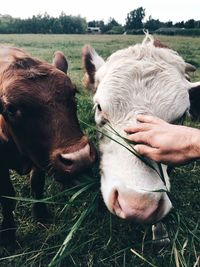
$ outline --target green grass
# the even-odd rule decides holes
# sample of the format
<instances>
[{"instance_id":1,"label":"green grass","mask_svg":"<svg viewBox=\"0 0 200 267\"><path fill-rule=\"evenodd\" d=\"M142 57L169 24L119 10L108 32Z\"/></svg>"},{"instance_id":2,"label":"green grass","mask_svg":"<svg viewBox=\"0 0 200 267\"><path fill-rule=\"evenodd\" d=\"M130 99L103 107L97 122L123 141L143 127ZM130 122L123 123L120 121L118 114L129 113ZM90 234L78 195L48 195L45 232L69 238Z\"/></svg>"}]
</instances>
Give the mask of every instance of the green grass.
<instances>
[{"instance_id":1,"label":"green grass","mask_svg":"<svg viewBox=\"0 0 200 267\"><path fill-rule=\"evenodd\" d=\"M64 267L73 266L104 267L116 266L136 267L143 266L172 267L176 266L187 267L199 267L200 245L200 165L198 161L183 167L178 167L171 173L172 191L171 197L174 207L173 211L164 219L171 239L171 245L159 255L151 248L151 227L135 224L129 221L124 221L110 214L103 203L99 188L100 187L98 167L97 165L86 173L78 176L79 185L61 191L60 186L51 177L47 177L45 192L45 196L53 217L53 223L44 225L37 224L32 216L31 211L30 187L27 176L19 176L12 172L12 178L18 199L15 215L17 226L17 247L14 252L0 246L0 267L19 267L23 266L30 267L49 266ZM81 82L83 74L81 59L81 49L84 44L89 43L105 58L115 51L141 41L143 36L66 35L0 35L0 43L20 47L26 50L35 56L51 62L53 51L62 50L67 56L69 63L69 75L79 90L78 99L78 113L80 120L94 126L91 96L83 87ZM180 53L184 59L196 66L197 70L193 77L193 81L200 80L200 38L158 36L163 42ZM96 145L97 143L95 130L81 122L82 127ZM195 124L188 120L186 124L199 128L200 124Z\"/></svg>"}]
</instances>

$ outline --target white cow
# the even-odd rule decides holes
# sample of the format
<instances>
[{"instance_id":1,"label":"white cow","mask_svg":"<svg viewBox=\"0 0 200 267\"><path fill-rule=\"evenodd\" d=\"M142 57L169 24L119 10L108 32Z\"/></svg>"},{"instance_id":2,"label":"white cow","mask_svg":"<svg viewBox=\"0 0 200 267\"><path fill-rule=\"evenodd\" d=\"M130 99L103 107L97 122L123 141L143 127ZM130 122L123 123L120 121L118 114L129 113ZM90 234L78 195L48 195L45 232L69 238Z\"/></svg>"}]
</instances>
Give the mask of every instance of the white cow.
<instances>
[{"instance_id":1,"label":"white cow","mask_svg":"<svg viewBox=\"0 0 200 267\"><path fill-rule=\"evenodd\" d=\"M126 138L125 127L138 123L136 120L136 114L150 114L161 118L168 122L172 122L182 117L190 107L189 94L189 90L200 85L200 83L191 83L188 79L186 73L191 70L189 65L174 51L168 48L155 46L153 37L147 34L143 42L114 53L105 61L101 58L91 46L87 45L83 48L83 60L86 73L84 77L84 82L88 88L92 89L94 93L95 116L95 120L101 131L116 139L116 134L111 134L109 126ZM103 134L99 141L99 146L101 158L100 168L101 170L101 189L104 201L109 210L120 217L126 219L130 219L142 223L154 223L161 220L172 208L172 204L165 190L170 190L169 178L166 170L166 166L162 165L162 169L165 177L166 185L165 185L157 172L144 163L125 148ZM159 171L158 166L155 162L150 162Z\"/></svg>"}]
</instances>

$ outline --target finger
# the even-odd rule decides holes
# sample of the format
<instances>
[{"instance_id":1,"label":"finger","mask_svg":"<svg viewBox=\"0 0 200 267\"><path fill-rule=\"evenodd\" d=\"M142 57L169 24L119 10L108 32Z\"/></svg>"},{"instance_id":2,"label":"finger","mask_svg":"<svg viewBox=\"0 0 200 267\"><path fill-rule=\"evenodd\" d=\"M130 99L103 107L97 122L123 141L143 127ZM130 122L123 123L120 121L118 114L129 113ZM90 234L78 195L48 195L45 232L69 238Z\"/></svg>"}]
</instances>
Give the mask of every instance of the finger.
<instances>
[{"instance_id":1,"label":"finger","mask_svg":"<svg viewBox=\"0 0 200 267\"><path fill-rule=\"evenodd\" d=\"M143 143L148 144L149 142L149 136L146 131L145 133L143 132L137 132L139 133L134 133L129 135L128 137L127 135L127 139L136 143Z\"/></svg>"},{"instance_id":2,"label":"finger","mask_svg":"<svg viewBox=\"0 0 200 267\"><path fill-rule=\"evenodd\" d=\"M154 148L151 147L146 145L140 144L139 145L135 145L134 148L140 155L147 157L155 161L158 161L158 163L161 159L160 155L159 157L159 153L158 149Z\"/></svg>"},{"instance_id":3,"label":"finger","mask_svg":"<svg viewBox=\"0 0 200 267\"><path fill-rule=\"evenodd\" d=\"M140 114L139 113L136 117L137 121L145 123L151 123L155 124L162 123L166 123L165 121L155 116Z\"/></svg>"},{"instance_id":4,"label":"finger","mask_svg":"<svg viewBox=\"0 0 200 267\"><path fill-rule=\"evenodd\" d=\"M128 126L123 130L127 133L135 133L139 132L146 131L150 130L152 128L150 124L144 123L140 124L139 124L132 126Z\"/></svg>"}]
</instances>

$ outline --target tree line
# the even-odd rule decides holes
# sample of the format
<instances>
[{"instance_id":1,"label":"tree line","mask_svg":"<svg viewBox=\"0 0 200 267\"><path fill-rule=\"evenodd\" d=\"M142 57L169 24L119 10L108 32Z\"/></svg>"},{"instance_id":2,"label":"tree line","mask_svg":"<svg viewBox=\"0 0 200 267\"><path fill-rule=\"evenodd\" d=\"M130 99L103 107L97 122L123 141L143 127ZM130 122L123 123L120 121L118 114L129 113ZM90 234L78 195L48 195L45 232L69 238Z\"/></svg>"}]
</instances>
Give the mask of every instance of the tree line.
<instances>
[{"instance_id":1,"label":"tree line","mask_svg":"<svg viewBox=\"0 0 200 267\"><path fill-rule=\"evenodd\" d=\"M87 29L87 23L85 19L79 16L66 15L63 11L58 18L52 17L46 13L42 15L40 14L31 18L23 19L18 18L14 18L9 15L0 15L0 33L31 33L38 34L36 33L57 34L70 34L68 33L80 34L85 33Z\"/></svg>"},{"instance_id":2,"label":"tree line","mask_svg":"<svg viewBox=\"0 0 200 267\"><path fill-rule=\"evenodd\" d=\"M144 23L145 13L145 9L142 7L138 7L140 8L135 9L127 14L125 25L122 25L115 20L114 18L110 18L108 22L106 23L102 20L99 21L95 20L87 22L86 19L79 16L75 16L67 15L63 12L56 18L51 16L46 13L42 15L40 14L27 19L15 18L9 15L0 15L0 33L33 33L62 34L82 34L87 33L87 27L99 27L102 33L111 34L120 34L124 33L133 34L138 34L143 33L143 29L149 30L150 32L161 31L161 33L173 33L176 28L176 31L184 34L184 32L191 32L200 34L200 20L196 21L193 19L188 20L174 23L171 21L163 22L158 19L155 19L150 16ZM165 29L165 32L160 29Z\"/></svg>"}]
</instances>

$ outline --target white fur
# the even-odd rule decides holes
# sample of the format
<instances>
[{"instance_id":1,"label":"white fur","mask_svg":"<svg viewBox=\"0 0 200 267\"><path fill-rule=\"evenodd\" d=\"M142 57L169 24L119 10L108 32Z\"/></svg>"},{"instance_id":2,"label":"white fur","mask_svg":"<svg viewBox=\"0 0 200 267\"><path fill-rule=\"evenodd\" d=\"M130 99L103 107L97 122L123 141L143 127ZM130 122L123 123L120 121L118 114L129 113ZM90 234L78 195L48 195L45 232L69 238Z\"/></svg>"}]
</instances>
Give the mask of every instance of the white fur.
<instances>
[{"instance_id":1,"label":"white fur","mask_svg":"<svg viewBox=\"0 0 200 267\"><path fill-rule=\"evenodd\" d=\"M185 70L186 64L182 58L174 51L166 48L158 48L153 45L153 39L147 35L143 42L122 50L120 50L111 55L105 63L93 52L92 63L97 62L95 79L97 91L94 96L94 104L100 104L102 111L96 110L95 119L97 124L101 126L101 130L104 131L106 126L102 126L101 121L106 118L114 129L125 137L124 128L129 125L134 125L136 122L135 118L138 113L155 115L169 122L173 121L182 116L189 108L189 96L188 91L191 87L191 83L185 78ZM100 141L101 161L101 188L104 200L110 211L115 213L112 201L114 192L124 195L132 194L133 198L138 194L138 201L144 197L149 199L149 203L158 203L163 198L163 211L156 220L159 220L167 214L171 208L171 202L165 192L152 192L152 191L166 188L158 174L127 150L118 144L104 136ZM166 172L166 167L163 166L167 186L169 189L169 178ZM117 137L106 130L113 138ZM156 164L152 162L156 167Z\"/></svg>"}]
</instances>

